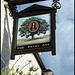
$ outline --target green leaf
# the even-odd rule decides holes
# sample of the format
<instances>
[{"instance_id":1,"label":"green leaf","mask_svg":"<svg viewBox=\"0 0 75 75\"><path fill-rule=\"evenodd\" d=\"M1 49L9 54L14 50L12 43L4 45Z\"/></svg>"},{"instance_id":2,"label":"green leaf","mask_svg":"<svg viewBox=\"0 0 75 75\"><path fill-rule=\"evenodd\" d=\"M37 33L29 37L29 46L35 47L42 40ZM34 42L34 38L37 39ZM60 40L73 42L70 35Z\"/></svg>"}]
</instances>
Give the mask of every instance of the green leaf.
<instances>
[{"instance_id":1,"label":"green leaf","mask_svg":"<svg viewBox=\"0 0 75 75\"><path fill-rule=\"evenodd\" d=\"M33 72L35 72L40 68L35 68L34 67Z\"/></svg>"},{"instance_id":2,"label":"green leaf","mask_svg":"<svg viewBox=\"0 0 75 75\"><path fill-rule=\"evenodd\" d=\"M17 67L16 72L18 72L19 68L18 69Z\"/></svg>"},{"instance_id":3,"label":"green leaf","mask_svg":"<svg viewBox=\"0 0 75 75\"><path fill-rule=\"evenodd\" d=\"M4 75L4 67L1 71L1 75Z\"/></svg>"},{"instance_id":4,"label":"green leaf","mask_svg":"<svg viewBox=\"0 0 75 75\"><path fill-rule=\"evenodd\" d=\"M29 71L33 71L33 64L29 69Z\"/></svg>"},{"instance_id":5,"label":"green leaf","mask_svg":"<svg viewBox=\"0 0 75 75\"><path fill-rule=\"evenodd\" d=\"M12 75L15 75L15 73L12 73Z\"/></svg>"},{"instance_id":6,"label":"green leaf","mask_svg":"<svg viewBox=\"0 0 75 75\"><path fill-rule=\"evenodd\" d=\"M27 72L27 75L31 75L30 71L28 74Z\"/></svg>"},{"instance_id":7,"label":"green leaf","mask_svg":"<svg viewBox=\"0 0 75 75\"><path fill-rule=\"evenodd\" d=\"M14 71L14 67L13 66L11 70Z\"/></svg>"},{"instance_id":8,"label":"green leaf","mask_svg":"<svg viewBox=\"0 0 75 75\"><path fill-rule=\"evenodd\" d=\"M18 74L23 75L23 71L22 71Z\"/></svg>"},{"instance_id":9,"label":"green leaf","mask_svg":"<svg viewBox=\"0 0 75 75\"><path fill-rule=\"evenodd\" d=\"M33 62L31 61L33 60L28 60L29 63Z\"/></svg>"}]
</instances>

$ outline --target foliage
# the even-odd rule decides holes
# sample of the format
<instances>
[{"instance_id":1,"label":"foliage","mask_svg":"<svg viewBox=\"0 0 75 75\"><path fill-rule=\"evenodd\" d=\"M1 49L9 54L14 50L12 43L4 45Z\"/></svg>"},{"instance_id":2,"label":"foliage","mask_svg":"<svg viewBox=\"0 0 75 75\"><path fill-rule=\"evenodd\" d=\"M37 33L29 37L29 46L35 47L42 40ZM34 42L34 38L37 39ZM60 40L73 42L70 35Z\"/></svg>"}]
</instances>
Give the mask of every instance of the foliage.
<instances>
[{"instance_id":1,"label":"foliage","mask_svg":"<svg viewBox=\"0 0 75 75\"><path fill-rule=\"evenodd\" d=\"M1 71L1 75L4 75L4 67Z\"/></svg>"},{"instance_id":2,"label":"foliage","mask_svg":"<svg viewBox=\"0 0 75 75\"><path fill-rule=\"evenodd\" d=\"M33 65L29 68L30 73L32 70L34 72L38 70L38 68L34 68Z\"/></svg>"},{"instance_id":3,"label":"foliage","mask_svg":"<svg viewBox=\"0 0 75 75\"><path fill-rule=\"evenodd\" d=\"M26 64L21 68L20 69L18 65L18 67L15 71L14 68L14 66L18 61L20 59L20 57L12 67L11 69L8 67L6 67L5 73L3 68L1 71L1 75L34 75L30 72L35 72L39 69L37 68L32 67L34 66L29 67L29 72L26 74L23 73L22 69L24 68L32 62L32 60L28 60L28 63Z\"/></svg>"},{"instance_id":4,"label":"foliage","mask_svg":"<svg viewBox=\"0 0 75 75\"><path fill-rule=\"evenodd\" d=\"M45 21L47 20L35 17L31 17L33 18L25 19L27 20L23 22L19 29L20 33L20 35L21 37L26 36L27 39L30 35L31 36L33 35L29 32L28 27L32 20L33 21L38 21L39 23L39 31L38 29L37 33L33 34L36 35L34 34L40 35L42 32L42 34L46 34L46 31L49 30L49 24Z\"/></svg>"}]
</instances>

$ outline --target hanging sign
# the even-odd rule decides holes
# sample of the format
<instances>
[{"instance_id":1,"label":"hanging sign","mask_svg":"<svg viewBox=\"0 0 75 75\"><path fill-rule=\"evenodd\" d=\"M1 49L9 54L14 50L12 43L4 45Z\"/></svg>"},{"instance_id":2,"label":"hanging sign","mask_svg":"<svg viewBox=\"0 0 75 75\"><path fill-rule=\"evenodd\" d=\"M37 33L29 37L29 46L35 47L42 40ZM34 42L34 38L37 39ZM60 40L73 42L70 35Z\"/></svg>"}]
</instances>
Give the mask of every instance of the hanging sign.
<instances>
[{"instance_id":1,"label":"hanging sign","mask_svg":"<svg viewBox=\"0 0 75 75\"><path fill-rule=\"evenodd\" d=\"M32 6L20 12L15 16L14 23L14 28L13 32L14 30L13 38L12 51L12 55L14 52L14 55L21 54L29 53L40 52L52 51L52 55L55 55L56 54L55 45L55 16L56 10L53 8L43 6L39 5L32 5Z\"/></svg>"}]
</instances>

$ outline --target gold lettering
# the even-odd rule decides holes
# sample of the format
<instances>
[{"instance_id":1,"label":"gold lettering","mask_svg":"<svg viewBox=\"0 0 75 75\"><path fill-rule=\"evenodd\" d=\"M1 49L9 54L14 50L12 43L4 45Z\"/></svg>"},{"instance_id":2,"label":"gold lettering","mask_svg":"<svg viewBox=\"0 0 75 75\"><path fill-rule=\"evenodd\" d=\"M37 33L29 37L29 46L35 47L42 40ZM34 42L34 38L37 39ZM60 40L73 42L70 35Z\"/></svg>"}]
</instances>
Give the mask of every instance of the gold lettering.
<instances>
[{"instance_id":1,"label":"gold lettering","mask_svg":"<svg viewBox=\"0 0 75 75\"><path fill-rule=\"evenodd\" d=\"M27 46L27 48L32 48L39 47L39 45L34 45L30 46Z\"/></svg>"},{"instance_id":2,"label":"gold lettering","mask_svg":"<svg viewBox=\"0 0 75 75\"><path fill-rule=\"evenodd\" d=\"M24 47L21 48L24 49Z\"/></svg>"},{"instance_id":3,"label":"gold lettering","mask_svg":"<svg viewBox=\"0 0 75 75\"><path fill-rule=\"evenodd\" d=\"M19 49L19 47L16 48Z\"/></svg>"},{"instance_id":4,"label":"gold lettering","mask_svg":"<svg viewBox=\"0 0 75 75\"><path fill-rule=\"evenodd\" d=\"M29 48L29 47L30 46L26 47Z\"/></svg>"},{"instance_id":5,"label":"gold lettering","mask_svg":"<svg viewBox=\"0 0 75 75\"><path fill-rule=\"evenodd\" d=\"M49 44L42 44L42 46L49 46Z\"/></svg>"},{"instance_id":6,"label":"gold lettering","mask_svg":"<svg viewBox=\"0 0 75 75\"><path fill-rule=\"evenodd\" d=\"M48 46L50 45L49 43Z\"/></svg>"},{"instance_id":7,"label":"gold lettering","mask_svg":"<svg viewBox=\"0 0 75 75\"><path fill-rule=\"evenodd\" d=\"M33 47L35 47L34 44Z\"/></svg>"}]
</instances>

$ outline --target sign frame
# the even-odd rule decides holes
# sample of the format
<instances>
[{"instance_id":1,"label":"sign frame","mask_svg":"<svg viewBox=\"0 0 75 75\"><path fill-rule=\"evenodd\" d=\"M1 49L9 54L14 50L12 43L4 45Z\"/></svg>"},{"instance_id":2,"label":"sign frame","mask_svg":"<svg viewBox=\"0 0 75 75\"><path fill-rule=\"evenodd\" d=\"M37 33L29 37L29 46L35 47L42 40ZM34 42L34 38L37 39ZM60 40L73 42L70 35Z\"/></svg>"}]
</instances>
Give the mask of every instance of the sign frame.
<instances>
[{"instance_id":1,"label":"sign frame","mask_svg":"<svg viewBox=\"0 0 75 75\"><path fill-rule=\"evenodd\" d=\"M38 12L37 11L33 12L34 9L33 9L33 7L36 7L36 5L30 7L30 9L29 8L28 9L25 9L25 11L24 10L16 14L16 16L14 17L14 25L13 25L13 40L12 41L11 59L14 59L15 55L20 55L20 54L27 54L27 53L47 52L47 51L52 51L52 55L56 55L55 30L56 29L56 9L49 7L48 8L46 7L46 8L44 8L45 6L43 8L44 8L44 10L38 11ZM42 47L42 48L31 48L31 49L26 49L24 50L24 49L21 49L21 50L16 50L16 41L17 41L17 28L19 27L17 25L18 25L18 19L23 17L29 17L29 16L42 15L42 14L47 14L47 13L50 13L51 14L51 46L48 47ZM31 8L32 7L32 10L30 10ZM37 7L36 9L38 9ZM40 7L42 7L40 6ZM31 12L30 12L31 11ZM37 13L36 12L37 12ZM23 14L24 13L24 14Z\"/></svg>"},{"instance_id":2,"label":"sign frame","mask_svg":"<svg viewBox=\"0 0 75 75\"><path fill-rule=\"evenodd\" d=\"M9 0L3 0L6 1L11 5L18 5L30 3L43 1L47 1L45 0L13 0L15 1Z\"/></svg>"}]
</instances>

